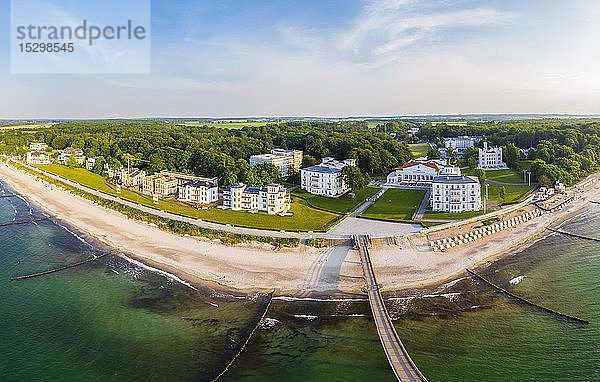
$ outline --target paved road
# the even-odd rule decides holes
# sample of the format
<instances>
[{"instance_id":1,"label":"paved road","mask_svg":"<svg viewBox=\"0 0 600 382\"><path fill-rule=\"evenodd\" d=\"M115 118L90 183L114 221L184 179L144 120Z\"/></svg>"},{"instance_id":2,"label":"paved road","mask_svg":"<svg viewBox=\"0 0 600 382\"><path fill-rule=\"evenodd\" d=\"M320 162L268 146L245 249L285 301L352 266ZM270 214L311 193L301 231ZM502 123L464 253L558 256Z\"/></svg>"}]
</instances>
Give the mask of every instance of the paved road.
<instances>
[{"instance_id":1,"label":"paved road","mask_svg":"<svg viewBox=\"0 0 600 382\"><path fill-rule=\"evenodd\" d=\"M429 188L426 193L422 201L418 210L415 215L414 220L423 220L426 209L429 203L429 202L431 195L431 189Z\"/></svg>"},{"instance_id":2,"label":"paved road","mask_svg":"<svg viewBox=\"0 0 600 382\"><path fill-rule=\"evenodd\" d=\"M408 224L361 219L354 217L348 217L328 232L317 232L313 233L305 232L285 232L237 227L229 225L209 222L197 219L177 215L150 207L131 202L90 188L28 165L19 161L14 161L23 166L65 183L71 186L104 199L118 202L124 205L158 216L192 224L205 228L234 233L235 234L244 234L260 236L307 239L312 238L339 239L347 239L351 237L353 232L358 232L380 236L395 235L414 233L419 232L420 226L412 225ZM357 211L362 208L367 208L363 205Z\"/></svg>"},{"instance_id":3,"label":"paved road","mask_svg":"<svg viewBox=\"0 0 600 382\"><path fill-rule=\"evenodd\" d=\"M358 236L359 252L365 280L368 297L379 336L390 365L399 381L426 381L426 379L421 373L410 357L403 345L397 333L385 306L377 283L375 277L368 250L368 239L364 236Z\"/></svg>"}]
</instances>

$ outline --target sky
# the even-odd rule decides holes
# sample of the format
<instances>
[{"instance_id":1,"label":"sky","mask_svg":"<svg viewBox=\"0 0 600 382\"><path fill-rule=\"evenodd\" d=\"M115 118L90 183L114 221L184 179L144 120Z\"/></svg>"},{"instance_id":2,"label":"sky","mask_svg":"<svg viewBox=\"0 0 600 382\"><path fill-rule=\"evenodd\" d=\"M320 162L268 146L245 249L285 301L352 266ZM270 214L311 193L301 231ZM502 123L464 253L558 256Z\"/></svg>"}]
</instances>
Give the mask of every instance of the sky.
<instances>
[{"instance_id":1,"label":"sky","mask_svg":"<svg viewBox=\"0 0 600 382\"><path fill-rule=\"evenodd\" d=\"M433 1L405 0L213 0L151 1L151 72L147 74L10 74L10 0L0 0L0 47L0 119L40 118L237 117L313 116L328 117L488 113L547 113L600 114L600 2L593 0L503 0L499 1L445 0Z\"/></svg>"}]
</instances>

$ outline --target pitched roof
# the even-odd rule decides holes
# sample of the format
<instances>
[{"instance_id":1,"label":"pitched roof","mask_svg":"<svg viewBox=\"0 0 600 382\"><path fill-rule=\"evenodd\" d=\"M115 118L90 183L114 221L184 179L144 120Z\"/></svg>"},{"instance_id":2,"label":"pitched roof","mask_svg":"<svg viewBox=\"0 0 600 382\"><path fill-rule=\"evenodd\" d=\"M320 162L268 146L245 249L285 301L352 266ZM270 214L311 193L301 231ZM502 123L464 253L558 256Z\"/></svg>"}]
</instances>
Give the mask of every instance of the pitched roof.
<instances>
[{"instance_id":1,"label":"pitched roof","mask_svg":"<svg viewBox=\"0 0 600 382\"><path fill-rule=\"evenodd\" d=\"M437 172L440 168L440 165L434 161L424 162L420 162L410 161L405 163L401 166L397 168L396 169L396 170L400 170L417 165L423 165L432 168Z\"/></svg>"},{"instance_id":2,"label":"pitched roof","mask_svg":"<svg viewBox=\"0 0 600 382\"><path fill-rule=\"evenodd\" d=\"M341 172L341 169L339 168L334 167L325 165L316 165L314 166L313 166L301 169L302 170L312 172L324 173L328 173L333 174Z\"/></svg>"}]
</instances>

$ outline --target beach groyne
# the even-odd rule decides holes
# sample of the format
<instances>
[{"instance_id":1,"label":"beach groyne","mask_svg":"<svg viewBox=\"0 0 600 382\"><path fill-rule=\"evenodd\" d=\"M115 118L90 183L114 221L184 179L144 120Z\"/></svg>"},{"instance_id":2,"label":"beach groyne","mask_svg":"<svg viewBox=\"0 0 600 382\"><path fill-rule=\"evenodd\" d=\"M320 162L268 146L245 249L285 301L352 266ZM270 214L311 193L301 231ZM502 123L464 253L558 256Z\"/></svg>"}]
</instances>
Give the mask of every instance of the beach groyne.
<instances>
[{"instance_id":1,"label":"beach groyne","mask_svg":"<svg viewBox=\"0 0 600 382\"><path fill-rule=\"evenodd\" d=\"M98 259L113 253L117 250L115 249L104 253L97 256L94 256L85 260L57 268L52 269L32 274L12 277L9 279L12 281L19 280L36 277L56 272L81 265Z\"/></svg>"},{"instance_id":2,"label":"beach groyne","mask_svg":"<svg viewBox=\"0 0 600 382\"><path fill-rule=\"evenodd\" d=\"M496 289L517 300L525 303L557 316L575 321L586 324L589 324L589 321L578 317L565 314L546 307L535 303L529 300L515 294L493 283L482 276L478 274L467 268L465 268L468 273L480 280Z\"/></svg>"},{"instance_id":3,"label":"beach groyne","mask_svg":"<svg viewBox=\"0 0 600 382\"><path fill-rule=\"evenodd\" d=\"M253 329L250 333L248 337L239 350L233 358L227 365L211 382L214 382L220 379L228 370L234 363L243 351L258 328L264 319L269 309L273 299L274 291L269 294L268 302L266 306L262 315Z\"/></svg>"},{"instance_id":4,"label":"beach groyne","mask_svg":"<svg viewBox=\"0 0 600 382\"><path fill-rule=\"evenodd\" d=\"M0 227L15 225L22 224L30 223L47 220L51 218L49 217L43 217L45 218L32 219L24 221L15 222L5 223L0 224Z\"/></svg>"},{"instance_id":5,"label":"beach groyne","mask_svg":"<svg viewBox=\"0 0 600 382\"><path fill-rule=\"evenodd\" d=\"M600 239L577 234L561 230L548 227L547 229L550 231L574 237L592 241L600 242Z\"/></svg>"}]
</instances>

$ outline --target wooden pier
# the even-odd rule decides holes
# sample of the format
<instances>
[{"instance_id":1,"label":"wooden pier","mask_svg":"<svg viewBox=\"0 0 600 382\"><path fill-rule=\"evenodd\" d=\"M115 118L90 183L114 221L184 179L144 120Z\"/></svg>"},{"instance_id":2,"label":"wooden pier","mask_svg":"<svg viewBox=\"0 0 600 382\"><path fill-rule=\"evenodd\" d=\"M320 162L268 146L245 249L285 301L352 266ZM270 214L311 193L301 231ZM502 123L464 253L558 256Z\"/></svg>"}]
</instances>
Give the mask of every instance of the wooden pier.
<instances>
[{"instance_id":1,"label":"wooden pier","mask_svg":"<svg viewBox=\"0 0 600 382\"><path fill-rule=\"evenodd\" d=\"M402 343L397 333L385 306L377 283L375 277L368 249L371 245L370 237L354 235L354 241L359 251L368 297L378 333L386 355L394 373L399 381L427 381L412 360Z\"/></svg>"}]
</instances>

